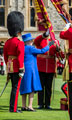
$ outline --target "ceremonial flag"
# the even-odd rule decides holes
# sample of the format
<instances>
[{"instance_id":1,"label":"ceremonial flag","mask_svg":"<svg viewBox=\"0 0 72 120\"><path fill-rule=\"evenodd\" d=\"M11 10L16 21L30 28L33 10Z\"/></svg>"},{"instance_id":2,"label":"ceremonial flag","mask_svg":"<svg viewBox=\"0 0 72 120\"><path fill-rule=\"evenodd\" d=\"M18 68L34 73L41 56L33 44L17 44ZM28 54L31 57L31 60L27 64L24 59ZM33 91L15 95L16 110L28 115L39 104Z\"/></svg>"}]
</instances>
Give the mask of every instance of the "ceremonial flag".
<instances>
[{"instance_id":1,"label":"ceremonial flag","mask_svg":"<svg viewBox=\"0 0 72 120\"><path fill-rule=\"evenodd\" d=\"M49 27L50 35L51 39L54 40L55 40L55 37L52 25L47 12L43 2L42 0L33 0L36 2L34 2L36 7L36 11L38 18L42 20L43 18L45 20L45 24L38 24L39 31L46 31Z\"/></svg>"},{"instance_id":2,"label":"ceremonial flag","mask_svg":"<svg viewBox=\"0 0 72 120\"><path fill-rule=\"evenodd\" d=\"M60 4L59 0L51 0L52 3L61 17L62 17L65 22L68 23L69 22L67 18L64 16L61 5Z\"/></svg>"}]
</instances>

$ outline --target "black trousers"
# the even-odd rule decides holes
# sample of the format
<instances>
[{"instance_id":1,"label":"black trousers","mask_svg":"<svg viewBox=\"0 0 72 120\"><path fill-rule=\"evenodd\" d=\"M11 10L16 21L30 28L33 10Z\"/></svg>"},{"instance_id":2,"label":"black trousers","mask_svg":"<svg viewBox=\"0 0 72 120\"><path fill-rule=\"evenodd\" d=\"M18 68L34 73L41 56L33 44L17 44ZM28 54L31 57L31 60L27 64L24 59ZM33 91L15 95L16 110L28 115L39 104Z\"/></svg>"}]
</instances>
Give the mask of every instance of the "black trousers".
<instances>
[{"instance_id":1,"label":"black trousers","mask_svg":"<svg viewBox=\"0 0 72 120\"><path fill-rule=\"evenodd\" d=\"M62 75L63 69L62 67L58 67L57 70L58 74L61 75Z\"/></svg>"},{"instance_id":2,"label":"black trousers","mask_svg":"<svg viewBox=\"0 0 72 120\"><path fill-rule=\"evenodd\" d=\"M42 105L43 107L43 105L48 106L50 106L51 97L52 89L52 84L54 73L49 73L39 72L40 79L42 87L43 90L39 92L38 93L38 105Z\"/></svg>"},{"instance_id":3,"label":"black trousers","mask_svg":"<svg viewBox=\"0 0 72 120\"><path fill-rule=\"evenodd\" d=\"M10 106L9 110L15 112L17 111L17 107L18 97L20 87L21 81L21 77L20 79L18 73L9 73L11 80L12 86L10 98Z\"/></svg>"},{"instance_id":4,"label":"black trousers","mask_svg":"<svg viewBox=\"0 0 72 120\"><path fill-rule=\"evenodd\" d=\"M68 82L68 98L69 106L69 110L70 120L72 120L72 73L69 74L70 78Z\"/></svg>"}]
</instances>

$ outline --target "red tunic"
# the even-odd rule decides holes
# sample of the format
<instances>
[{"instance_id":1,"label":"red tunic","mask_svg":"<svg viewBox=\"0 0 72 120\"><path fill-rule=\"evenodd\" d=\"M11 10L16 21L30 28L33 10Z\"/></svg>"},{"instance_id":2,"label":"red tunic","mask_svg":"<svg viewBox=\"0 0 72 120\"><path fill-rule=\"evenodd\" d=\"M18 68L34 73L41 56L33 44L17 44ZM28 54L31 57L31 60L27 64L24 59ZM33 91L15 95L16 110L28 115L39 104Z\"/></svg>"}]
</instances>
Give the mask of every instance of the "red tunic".
<instances>
[{"instance_id":1,"label":"red tunic","mask_svg":"<svg viewBox=\"0 0 72 120\"><path fill-rule=\"evenodd\" d=\"M38 69L40 72L52 73L55 73L56 69L56 62L55 58L57 54L56 50L56 46L52 45L50 48L48 53L43 54L43 56L46 58L40 57L38 55L37 59ZM47 39L41 37L43 36L41 35L39 36L35 39L34 44L35 44L37 48L41 49L48 45L48 43ZM49 56L47 59L46 56Z\"/></svg>"},{"instance_id":2,"label":"red tunic","mask_svg":"<svg viewBox=\"0 0 72 120\"><path fill-rule=\"evenodd\" d=\"M64 39L69 41L69 49L72 49L72 28L70 28L66 31L61 31L60 34L60 38ZM72 72L72 54L70 54L69 57L68 61L69 59L69 72Z\"/></svg>"},{"instance_id":3,"label":"red tunic","mask_svg":"<svg viewBox=\"0 0 72 120\"><path fill-rule=\"evenodd\" d=\"M19 40L17 37L13 37L15 38L8 39L5 44L4 49L4 57L6 65L7 65L9 56L15 57L14 56L16 57L12 60L13 64L13 72L19 72L19 69L23 69L24 67L24 42Z\"/></svg>"},{"instance_id":4,"label":"red tunic","mask_svg":"<svg viewBox=\"0 0 72 120\"><path fill-rule=\"evenodd\" d=\"M60 63L60 61L57 61L57 67L59 67L64 68L64 64Z\"/></svg>"}]
</instances>

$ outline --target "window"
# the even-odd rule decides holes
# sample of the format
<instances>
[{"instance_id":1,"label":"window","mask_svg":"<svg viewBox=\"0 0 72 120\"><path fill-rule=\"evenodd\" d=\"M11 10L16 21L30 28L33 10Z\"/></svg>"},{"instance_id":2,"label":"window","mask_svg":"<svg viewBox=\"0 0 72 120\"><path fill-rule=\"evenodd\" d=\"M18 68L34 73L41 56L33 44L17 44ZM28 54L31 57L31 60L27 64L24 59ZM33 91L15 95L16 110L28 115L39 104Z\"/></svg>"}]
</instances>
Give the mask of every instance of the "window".
<instances>
[{"instance_id":1,"label":"window","mask_svg":"<svg viewBox=\"0 0 72 120\"><path fill-rule=\"evenodd\" d=\"M29 26L32 27L36 27L37 25L37 23L35 21L35 11L34 0L29 0L29 21L30 19ZM44 3L47 8L49 5L49 0L43 0Z\"/></svg>"},{"instance_id":2,"label":"window","mask_svg":"<svg viewBox=\"0 0 72 120\"><path fill-rule=\"evenodd\" d=\"M35 19L35 7L33 1L34 0L29 0L29 27L35 27L36 25L34 17Z\"/></svg>"},{"instance_id":3,"label":"window","mask_svg":"<svg viewBox=\"0 0 72 120\"><path fill-rule=\"evenodd\" d=\"M6 22L7 12L7 7L6 9L7 5L6 7L7 1L8 0L0 0L0 27L2 27L6 26Z\"/></svg>"},{"instance_id":4,"label":"window","mask_svg":"<svg viewBox=\"0 0 72 120\"><path fill-rule=\"evenodd\" d=\"M71 0L69 0L69 6L71 6Z\"/></svg>"},{"instance_id":5,"label":"window","mask_svg":"<svg viewBox=\"0 0 72 120\"><path fill-rule=\"evenodd\" d=\"M4 8L0 8L0 26L4 26L5 25L4 21L5 17L4 19L5 13L5 9Z\"/></svg>"},{"instance_id":6,"label":"window","mask_svg":"<svg viewBox=\"0 0 72 120\"><path fill-rule=\"evenodd\" d=\"M5 24L4 20L5 18L4 19L5 15L5 0L0 0L0 26L4 26Z\"/></svg>"},{"instance_id":7,"label":"window","mask_svg":"<svg viewBox=\"0 0 72 120\"><path fill-rule=\"evenodd\" d=\"M26 20L24 30L27 30L25 31L29 30L34 31L35 29L35 32L38 28L37 27L37 22L35 20L35 15L36 15L35 11L34 0L24 0L25 2L25 6L26 10L25 15L25 22ZM49 4L49 0L43 0L43 1L46 7L47 5L47 8Z\"/></svg>"},{"instance_id":8,"label":"window","mask_svg":"<svg viewBox=\"0 0 72 120\"><path fill-rule=\"evenodd\" d=\"M72 17L72 8L70 8L69 13ZM72 19L72 18L71 17L71 19Z\"/></svg>"}]
</instances>

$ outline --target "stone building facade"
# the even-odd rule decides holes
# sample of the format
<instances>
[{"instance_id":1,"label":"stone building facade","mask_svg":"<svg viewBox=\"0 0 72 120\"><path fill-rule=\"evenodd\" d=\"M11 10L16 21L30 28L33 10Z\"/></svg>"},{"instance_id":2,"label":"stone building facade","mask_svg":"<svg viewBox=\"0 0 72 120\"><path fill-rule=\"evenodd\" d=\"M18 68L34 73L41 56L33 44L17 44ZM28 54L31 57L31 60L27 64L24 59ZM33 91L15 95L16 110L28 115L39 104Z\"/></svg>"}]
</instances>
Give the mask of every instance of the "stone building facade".
<instances>
[{"instance_id":1,"label":"stone building facade","mask_svg":"<svg viewBox=\"0 0 72 120\"><path fill-rule=\"evenodd\" d=\"M28 33L28 32L32 33L32 36L35 37L42 33L43 32L39 32L37 28L37 24L34 20L35 11L34 9L35 7L33 1L35 0L0 0L0 41L4 41L5 42L9 37L9 35L6 27L7 25L7 17L8 13L15 10L20 11L24 14L24 30L23 34ZM65 24L62 18L61 18L52 4L50 0L43 0L43 1L45 5L50 19L53 26L54 31L56 39L57 39L61 42L60 43L63 43L60 45L63 47L62 45L65 43L62 42L61 41L59 37L59 33L63 28L65 25ZM68 0L70 7L69 5L70 9L72 5L71 0Z\"/></svg>"}]
</instances>

